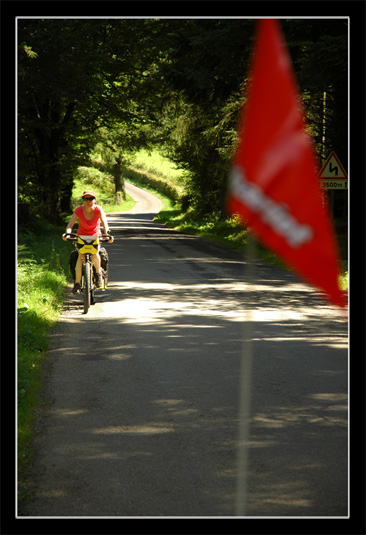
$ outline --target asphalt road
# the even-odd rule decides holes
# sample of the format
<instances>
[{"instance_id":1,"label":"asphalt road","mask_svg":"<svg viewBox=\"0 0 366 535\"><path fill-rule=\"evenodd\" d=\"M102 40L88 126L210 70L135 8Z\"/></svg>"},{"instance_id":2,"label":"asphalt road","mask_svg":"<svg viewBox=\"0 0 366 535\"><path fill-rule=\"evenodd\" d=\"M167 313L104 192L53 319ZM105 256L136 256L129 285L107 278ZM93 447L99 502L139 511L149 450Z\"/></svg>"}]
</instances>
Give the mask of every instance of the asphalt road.
<instances>
[{"instance_id":1,"label":"asphalt road","mask_svg":"<svg viewBox=\"0 0 366 535\"><path fill-rule=\"evenodd\" d=\"M326 304L315 292L290 273L256 261L254 283L248 286L245 262L240 254L200 239L170 230L151 221L161 206L159 199L127 186L138 202L132 212L108 216L116 241L107 247L110 257L109 287L96 295L97 303L83 316L82 297L71 294L71 283L59 324L53 332L45 378L46 394L43 416L38 421L35 442L36 453L31 473L33 499L20 507L19 516L52 517L225 517L234 516L237 479L239 380L243 341L243 325L251 311L253 361L250 382L251 401L246 514L253 517L282 516L347 516L348 506L348 346L347 323L337 309Z\"/></svg>"}]
</instances>

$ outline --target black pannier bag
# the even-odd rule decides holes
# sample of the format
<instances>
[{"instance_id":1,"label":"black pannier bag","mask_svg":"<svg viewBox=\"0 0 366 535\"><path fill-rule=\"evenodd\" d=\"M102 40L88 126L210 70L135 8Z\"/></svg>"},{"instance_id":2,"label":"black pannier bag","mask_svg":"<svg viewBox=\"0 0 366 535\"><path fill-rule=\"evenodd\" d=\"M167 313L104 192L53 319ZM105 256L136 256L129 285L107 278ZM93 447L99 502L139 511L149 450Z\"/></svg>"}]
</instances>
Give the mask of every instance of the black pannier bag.
<instances>
[{"instance_id":1,"label":"black pannier bag","mask_svg":"<svg viewBox=\"0 0 366 535\"><path fill-rule=\"evenodd\" d=\"M73 280L75 280L75 269L78 257L78 251L79 250L75 249L71 252L69 261L70 271L71 275Z\"/></svg>"},{"instance_id":2,"label":"black pannier bag","mask_svg":"<svg viewBox=\"0 0 366 535\"><path fill-rule=\"evenodd\" d=\"M101 264L103 277L106 278L108 277L108 268L109 258L108 253L105 247L101 247L99 251L99 252L101 259ZM75 249L71 252L69 262L71 275L73 279L74 281L75 279L75 269L78 257L78 253L77 249Z\"/></svg>"},{"instance_id":3,"label":"black pannier bag","mask_svg":"<svg viewBox=\"0 0 366 535\"><path fill-rule=\"evenodd\" d=\"M103 273L104 278L108 279L108 270L109 258L108 253L105 247L101 247L99 251L99 252L101 259L101 266Z\"/></svg>"}]
</instances>

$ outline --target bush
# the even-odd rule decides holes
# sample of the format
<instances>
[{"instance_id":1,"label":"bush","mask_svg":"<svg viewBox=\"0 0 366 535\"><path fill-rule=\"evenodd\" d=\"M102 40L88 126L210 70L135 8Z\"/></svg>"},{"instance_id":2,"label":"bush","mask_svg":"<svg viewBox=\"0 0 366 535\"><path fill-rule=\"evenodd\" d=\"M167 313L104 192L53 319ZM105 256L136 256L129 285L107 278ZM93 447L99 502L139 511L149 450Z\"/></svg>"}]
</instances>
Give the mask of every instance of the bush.
<instances>
[{"instance_id":1,"label":"bush","mask_svg":"<svg viewBox=\"0 0 366 535\"><path fill-rule=\"evenodd\" d=\"M74 176L74 181L81 181L83 184L90 185L90 189L96 188L101 189L106 193L114 193L115 188L113 176L112 176L93 167L79 166Z\"/></svg>"}]
</instances>

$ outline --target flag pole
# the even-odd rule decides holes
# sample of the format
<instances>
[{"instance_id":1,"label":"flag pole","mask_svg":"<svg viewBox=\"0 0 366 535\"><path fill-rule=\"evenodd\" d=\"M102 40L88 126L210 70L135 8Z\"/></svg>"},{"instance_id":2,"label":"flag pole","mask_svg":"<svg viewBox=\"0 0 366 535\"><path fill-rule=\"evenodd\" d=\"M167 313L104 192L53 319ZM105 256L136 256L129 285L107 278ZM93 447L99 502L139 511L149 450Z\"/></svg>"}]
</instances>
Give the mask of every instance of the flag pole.
<instances>
[{"instance_id":1,"label":"flag pole","mask_svg":"<svg viewBox=\"0 0 366 535\"><path fill-rule=\"evenodd\" d=\"M252 289L254 280L255 240L253 236L248 231L248 241L244 257L245 259L245 269L246 291L248 294L245 305L245 309L243 321L243 342L240 366L239 389L239 419L237 463L237 482L235 512L235 516L246 516L247 506L248 484L248 467L250 424L251 390L251 382L253 347L252 341L253 337L253 312L251 306L253 300L249 298L249 293Z\"/></svg>"}]
</instances>

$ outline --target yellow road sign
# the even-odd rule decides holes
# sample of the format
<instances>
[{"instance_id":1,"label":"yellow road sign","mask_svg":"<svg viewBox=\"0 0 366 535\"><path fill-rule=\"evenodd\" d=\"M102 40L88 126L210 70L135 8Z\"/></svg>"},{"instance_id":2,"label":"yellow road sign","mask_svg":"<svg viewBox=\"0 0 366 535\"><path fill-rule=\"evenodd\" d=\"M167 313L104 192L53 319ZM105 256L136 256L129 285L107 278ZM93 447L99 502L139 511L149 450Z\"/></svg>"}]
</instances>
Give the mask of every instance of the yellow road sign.
<instances>
[{"instance_id":1,"label":"yellow road sign","mask_svg":"<svg viewBox=\"0 0 366 535\"><path fill-rule=\"evenodd\" d=\"M319 176L323 189L341 189L348 190L348 176L336 154L333 151L328 157L326 161L319 174Z\"/></svg>"}]
</instances>

